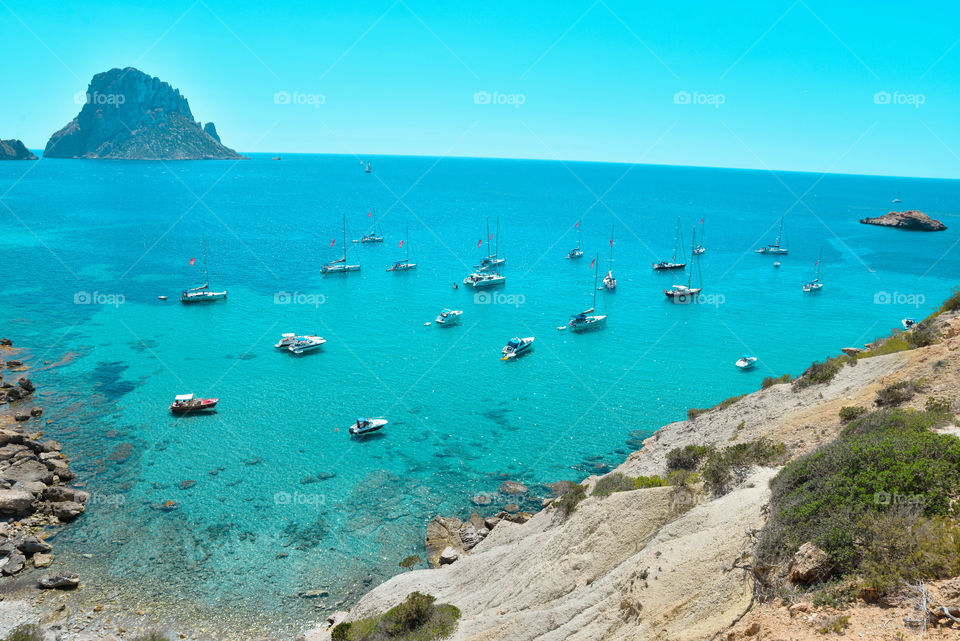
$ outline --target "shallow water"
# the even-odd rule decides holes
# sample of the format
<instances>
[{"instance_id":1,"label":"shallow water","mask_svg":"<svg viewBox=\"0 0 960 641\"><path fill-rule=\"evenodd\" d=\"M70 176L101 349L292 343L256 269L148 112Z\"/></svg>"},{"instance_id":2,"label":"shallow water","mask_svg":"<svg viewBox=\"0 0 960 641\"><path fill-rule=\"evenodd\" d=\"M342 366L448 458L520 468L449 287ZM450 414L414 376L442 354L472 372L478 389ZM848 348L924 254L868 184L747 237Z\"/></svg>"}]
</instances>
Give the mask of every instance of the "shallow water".
<instances>
[{"instance_id":1,"label":"shallow water","mask_svg":"<svg viewBox=\"0 0 960 641\"><path fill-rule=\"evenodd\" d=\"M269 629L300 628L397 572L400 559L423 552L424 525L435 513L468 515L473 494L493 493L491 513L510 500L495 493L504 478L522 480L533 490L526 507L536 508L548 482L585 476L620 461L656 428L697 408L758 387L763 376L800 372L812 361L885 334L905 316L925 316L950 292L959 262L953 249L960 183L952 181L531 161L386 157L373 159L376 175L363 174L354 158L343 156L256 156L244 162L113 162L50 160L0 164L4 220L0 333L31 349L33 363L67 361L33 375L50 418L47 433L62 440L92 498L85 516L57 536L58 562L103 581L128 582L152 600L186 601L227 621L236 615ZM704 304L670 305L660 291L686 277L652 272L649 264L672 253L677 215L688 246L692 228L703 217L708 251L701 260ZM507 284L491 302L476 301L468 288L451 289L484 254L476 245L499 215ZM569 315L592 305L594 254L606 270L611 225L615 225L616 293L599 293L597 307L610 318L602 331L581 335L556 331ZM386 243L348 247L363 266L361 273L323 278L318 268L341 253L341 215L346 213L352 239L369 230L369 210L376 207ZM860 225L857 220L896 208L923 210L951 227L941 234L920 234ZM230 290L227 302L186 307L175 300L181 289L201 283L200 232L206 232L212 285ZM176 419L166 409L173 395L186 392L222 398L216 414ZM316 332L329 339L323 351L299 357L272 348L285 331ZM783 211L790 253L778 268L751 250L773 240ZM391 419L381 436L357 443L345 430L358 414ZM533 352L511 363L499 361L500 348L513 335L537 337ZM413 273L386 273L408 225ZM459 328L423 327L446 306L465 309ZM822 247L824 290L815 296L801 293ZM585 259L565 261L581 217ZM732 364L744 352L760 356L755 370L740 372ZM329 590L320 601L298 598L299 590ZM155 509L174 500L179 510Z\"/></svg>"}]
</instances>

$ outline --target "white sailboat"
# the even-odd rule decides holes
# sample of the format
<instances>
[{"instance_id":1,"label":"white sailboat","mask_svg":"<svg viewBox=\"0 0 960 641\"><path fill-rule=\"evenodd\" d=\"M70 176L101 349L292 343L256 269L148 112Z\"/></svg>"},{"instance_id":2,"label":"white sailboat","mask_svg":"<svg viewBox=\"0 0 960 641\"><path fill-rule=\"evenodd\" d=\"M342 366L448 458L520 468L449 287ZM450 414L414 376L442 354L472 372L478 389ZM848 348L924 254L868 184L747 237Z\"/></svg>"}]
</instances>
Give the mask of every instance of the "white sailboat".
<instances>
[{"instance_id":1,"label":"white sailboat","mask_svg":"<svg viewBox=\"0 0 960 641\"><path fill-rule=\"evenodd\" d=\"M775 242L759 249L755 250L755 253L762 254L767 254L782 255L788 253L788 248L785 243L782 246L781 242L783 238L783 229L784 215L781 214L779 229Z\"/></svg>"},{"instance_id":2,"label":"white sailboat","mask_svg":"<svg viewBox=\"0 0 960 641\"><path fill-rule=\"evenodd\" d=\"M815 278L811 281L803 285L803 292L807 293L818 292L823 288L823 284L821 280L822 250L822 247L820 251L820 256L815 266Z\"/></svg>"},{"instance_id":3,"label":"white sailboat","mask_svg":"<svg viewBox=\"0 0 960 641\"><path fill-rule=\"evenodd\" d=\"M496 218L496 243L492 254L491 255L489 243L490 239L489 226L489 219L487 219L487 249L488 255L481 260L480 264L473 266L479 271L486 271L490 269L497 268L505 263L505 259L498 255L499 247L499 217Z\"/></svg>"},{"instance_id":4,"label":"white sailboat","mask_svg":"<svg viewBox=\"0 0 960 641\"><path fill-rule=\"evenodd\" d=\"M401 246L406 247L406 255L404 259L397 261L391 266L385 270L394 272L411 270L417 267L417 263L411 263L409 259L409 239L408 228L407 226L404 241L401 242Z\"/></svg>"},{"instance_id":5,"label":"white sailboat","mask_svg":"<svg viewBox=\"0 0 960 641\"><path fill-rule=\"evenodd\" d=\"M585 254L582 250L582 241L580 221L579 219L576 225L578 232L578 242L576 248L569 251L566 257L569 260L577 259L581 258Z\"/></svg>"},{"instance_id":6,"label":"white sailboat","mask_svg":"<svg viewBox=\"0 0 960 641\"><path fill-rule=\"evenodd\" d=\"M653 264L653 269L658 271L663 270L670 270L683 269L685 266L685 262L677 262L678 251L682 251L680 236L680 219L678 216L675 237L675 246L672 258L668 261L659 261Z\"/></svg>"},{"instance_id":7,"label":"white sailboat","mask_svg":"<svg viewBox=\"0 0 960 641\"><path fill-rule=\"evenodd\" d=\"M695 255L701 255L705 253L705 237L704 218L702 217L700 222L701 234L701 241L699 244L695 244L691 254Z\"/></svg>"},{"instance_id":8,"label":"white sailboat","mask_svg":"<svg viewBox=\"0 0 960 641\"><path fill-rule=\"evenodd\" d=\"M670 289L664 290L664 294L675 303L687 303L696 302L699 295L702 290L702 286L697 288L692 288L692 275L694 267L694 262L696 262L701 283L702 283L702 275L699 271L699 260L694 256L688 271L688 281L686 285L673 285ZM695 227L693 233L693 246L696 246Z\"/></svg>"},{"instance_id":9,"label":"white sailboat","mask_svg":"<svg viewBox=\"0 0 960 641\"><path fill-rule=\"evenodd\" d=\"M616 290L617 282L612 273L613 252L614 240L614 229L613 225L611 229L610 246L610 255L608 265L608 271L603 280L603 285L606 290L611 291Z\"/></svg>"},{"instance_id":10,"label":"white sailboat","mask_svg":"<svg viewBox=\"0 0 960 641\"><path fill-rule=\"evenodd\" d=\"M370 162L369 161L366 163L365 172L366 173L372 173Z\"/></svg>"},{"instance_id":11,"label":"white sailboat","mask_svg":"<svg viewBox=\"0 0 960 641\"><path fill-rule=\"evenodd\" d=\"M589 309L571 317L571 319L568 323L568 327L576 333L598 329L604 327L607 319L607 315L600 315L595 313L596 305L596 301L598 274L598 253L593 262L595 273L595 278L593 290L593 306Z\"/></svg>"},{"instance_id":12,"label":"white sailboat","mask_svg":"<svg viewBox=\"0 0 960 641\"><path fill-rule=\"evenodd\" d=\"M182 292L180 299L181 303L210 302L227 298L227 291L212 291L209 287L209 276L206 251L205 235L202 233L202 254L205 277L205 281L203 285Z\"/></svg>"},{"instance_id":13,"label":"white sailboat","mask_svg":"<svg viewBox=\"0 0 960 641\"><path fill-rule=\"evenodd\" d=\"M342 258L333 261L321 267L321 273L325 274L338 274L350 272L360 271L360 264L347 264L346 260L347 256L346 230L345 223L345 214L343 217L343 237L344 249Z\"/></svg>"},{"instance_id":14,"label":"white sailboat","mask_svg":"<svg viewBox=\"0 0 960 641\"><path fill-rule=\"evenodd\" d=\"M505 260L497 256L496 251L490 255L490 244L489 223L487 218L487 248L488 256L484 258L480 265L475 266L476 271L463 279L463 285L468 285L476 289L493 287L505 284L505 277L499 273L499 266L505 262ZM497 220L497 244L499 237L499 220ZM486 271L490 269L494 271Z\"/></svg>"},{"instance_id":15,"label":"white sailboat","mask_svg":"<svg viewBox=\"0 0 960 641\"><path fill-rule=\"evenodd\" d=\"M384 240L378 229L376 219L375 209L372 209L369 215L373 220L373 226L370 232L361 237L359 240L354 240L353 243L382 243Z\"/></svg>"}]
</instances>

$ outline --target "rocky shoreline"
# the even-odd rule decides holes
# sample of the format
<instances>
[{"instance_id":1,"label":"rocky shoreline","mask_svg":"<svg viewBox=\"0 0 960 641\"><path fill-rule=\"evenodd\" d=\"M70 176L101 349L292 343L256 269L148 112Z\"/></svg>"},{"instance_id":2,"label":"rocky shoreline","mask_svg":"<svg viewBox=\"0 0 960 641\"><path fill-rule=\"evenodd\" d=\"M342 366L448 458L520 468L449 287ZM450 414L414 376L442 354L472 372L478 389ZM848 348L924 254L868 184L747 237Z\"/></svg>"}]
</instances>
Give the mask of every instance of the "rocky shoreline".
<instances>
[{"instance_id":1,"label":"rocky shoreline","mask_svg":"<svg viewBox=\"0 0 960 641\"><path fill-rule=\"evenodd\" d=\"M19 355L11 340L5 338L0 341L0 405L6 406L0 414L0 573L7 577L16 576L29 567L46 568L53 562L52 547L46 540L58 527L79 517L89 496L86 492L70 486L77 476L69 467L69 459L63 454L61 444L54 440L45 439L40 421L44 410L30 402L37 386L24 373L30 368L20 360L10 357ZM80 578L74 573L61 571L41 576L36 584L41 589L77 587Z\"/></svg>"}]
</instances>

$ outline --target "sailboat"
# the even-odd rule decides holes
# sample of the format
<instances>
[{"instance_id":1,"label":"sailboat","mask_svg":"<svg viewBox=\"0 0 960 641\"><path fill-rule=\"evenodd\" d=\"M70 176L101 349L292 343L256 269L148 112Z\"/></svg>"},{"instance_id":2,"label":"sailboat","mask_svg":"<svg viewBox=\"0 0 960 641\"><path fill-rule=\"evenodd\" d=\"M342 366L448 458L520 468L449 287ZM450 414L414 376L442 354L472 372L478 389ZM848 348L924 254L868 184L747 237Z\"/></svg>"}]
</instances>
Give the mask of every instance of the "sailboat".
<instances>
[{"instance_id":1,"label":"sailboat","mask_svg":"<svg viewBox=\"0 0 960 641\"><path fill-rule=\"evenodd\" d=\"M568 325L575 333L602 328L606 324L607 315L599 315L595 313L598 273L598 253L593 262L594 266L595 276L593 291L593 307L571 317Z\"/></svg>"},{"instance_id":2,"label":"sailboat","mask_svg":"<svg viewBox=\"0 0 960 641\"><path fill-rule=\"evenodd\" d=\"M321 273L326 274L337 274L356 271L360 271L360 264L347 264L346 259L347 248L346 239L345 214L343 217L343 236L344 250L342 258L333 261L321 267Z\"/></svg>"},{"instance_id":3,"label":"sailboat","mask_svg":"<svg viewBox=\"0 0 960 641\"><path fill-rule=\"evenodd\" d=\"M406 229L405 240L400 244L406 248L406 257L403 259L395 262L392 266L387 268L386 271L405 271L415 269L418 264L409 262L409 252L408 227Z\"/></svg>"},{"instance_id":4,"label":"sailboat","mask_svg":"<svg viewBox=\"0 0 960 641\"><path fill-rule=\"evenodd\" d=\"M352 241L355 243L383 243L383 236L378 233L375 210L371 210L370 215L373 219L373 226L371 232L363 236L358 240Z\"/></svg>"},{"instance_id":5,"label":"sailboat","mask_svg":"<svg viewBox=\"0 0 960 641\"><path fill-rule=\"evenodd\" d=\"M821 279L822 251L822 247L820 251L820 256L815 266L815 278L803 286L803 291L806 293L816 292L821 290L823 286Z\"/></svg>"},{"instance_id":6,"label":"sailboat","mask_svg":"<svg viewBox=\"0 0 960 641\"><path fill-rule=\"evenodd\" d=\"M499 244L499 218L496 219L496 242L493 253L490 253L489 242L490 238L489 227L489 221L487 218L487 247L488 255L482 259L481 263L474 267L480 271L485 271L492 268L497 267L505 263L505 259L498 256Z\"/></svg>"},{"instance_id":7,"label":"sailboat","mask_svg":"<svg viewBox=\"0 0 960 641\"><path fill-rule=\"evenodd\" d=\"M669 270L682 269L686 266L684 262L677 262L678 251L682 251L680 243L680 219L678 216L675 237L675 246L673 255L670 261L659 261L653 264L653 270Z\"/></svg>"},{"instance_id":8,"label":"sailboat","mask_svg":"<svg viewBox=\"0 0 960 641\"><path fill-rule=\"evenodd\" d=\"M210 302L227 298L227 291L211 291L209 287L209 276L206 251L205 235L202 234L202 242L203 262L205 277L205 281L203 285L182 292L180 299L181 303Z\"/></svg>"},{"instance_id":9,"label":"sailboat","mask_svg":"<svg viewBox=\"0 0 960 641\"><path fill-rule=\"evenodd\" d=\"M578 232L578 242L576 248L569 251L566 257L568 259L577 259L581 258L584 254L581 247L582 242L580 222L579 219L576 225Z\"/></svg>"},{"instance_id":10,"label":"sailboat","mask_svg":"<svg viewBox=\"0 0 960 641\"><path fill-rule=\"evenodd\" d=\"M617 282L612 273L613 252L614 238L614 229L613 225L611 229L610 246L610 255L608 265L608 271L603 280L603 287L610 291L616 290Z\"/></svg>"},{"instance_id":11,"label":"sailboat","mask_svg":"<svg viewBox=\"0 0 960 641\"><path fill-rule=\"evenodd\" d=\"M370 162L369 161L366 163L365 172L366 173L372 173Z\"/></svg>"},{"instance_id":12,"label":"sailboat","mask_svg":"<svg viewBox=\"0 0 960 641\"><path fill-rule=\"evenodd\" d=\"M688 273L688 281L686 285L673 285L670 289L664 290L664 294L675 303L686 303L695 302L697 298L702 290L702 286L697 288L692 288L692 281L693 263L697 262L698 274L702 284L702 274L699 274L699 261L695 259L691 263ZM696 247L696 230L694 227L693 234L693 242L692 247Z\"/></svg>"},{"instance_id":13,"label":"sailboat","mask_svg":"<svg viewBox=\"0 0 960 641\"><path fill-rule=\"evenodd\" d=\"M779 231L774 243L756 250L755 253L762 254L788 254L788 247L781 245L781 240L783 237L783 228L784 216L782 213L780 220Z\"/></svg>"},{"instance_id":14,"label":"sailboat","mask_svg":"<svg viewBox=\"0 0 960 641\"><path fill-rule=\"evenodd\" d=\"M695 245L692 251L692 255L701 255L705 253L705 247L704 243L705 237L704 222L704 218L702 217L700 222L701 234L701 242Z\"/></svg>"}]
</instances>

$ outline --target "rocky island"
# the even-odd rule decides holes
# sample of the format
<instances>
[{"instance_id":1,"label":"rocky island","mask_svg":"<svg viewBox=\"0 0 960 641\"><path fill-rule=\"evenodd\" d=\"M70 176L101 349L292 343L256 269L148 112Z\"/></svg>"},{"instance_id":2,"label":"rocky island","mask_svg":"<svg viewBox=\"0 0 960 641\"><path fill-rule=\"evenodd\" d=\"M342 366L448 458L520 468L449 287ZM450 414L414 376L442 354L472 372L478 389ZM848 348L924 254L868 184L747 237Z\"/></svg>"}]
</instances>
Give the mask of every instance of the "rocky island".
<instances>
[{"instance_id":1,"label":"rocky island","mask_svg":"<svg viewBox=\"0 0 960 641\"><path fill-rule=\"evenodd\" d=\"M0 160L37 160L37 157L30 151L26 147L19 139L12 139L8 140L0 140Z\"/></svg>"},{"instance_id":2,"label":"rocky island","mask_svg":"<svg viewBox=\"0 0 960 641\"><path fill-rule=\"evenodd\" d=\"M942 231L948 228L941 222L931 218L927 215L919 211L912 210L903 212L890 212L884 216L860 219L860 223L865 224L898 228L913 231Z\"/></svg>"},{"instance_id":3,"label":"rocky island","mask_svg":"<svg viewBox=\"0 0 960 641\"><path fill-rule=\"evenodd\" d=\"M242 159L241 155L222 144L212 122L203 126L195 121L186 98L167 83L133 68L115 69L94 75L85 94L80 94L83 106L78 116L50 138L44 151L44 157L59 158L173 160L200 159Z\"/></svg>"}]
</instances>

